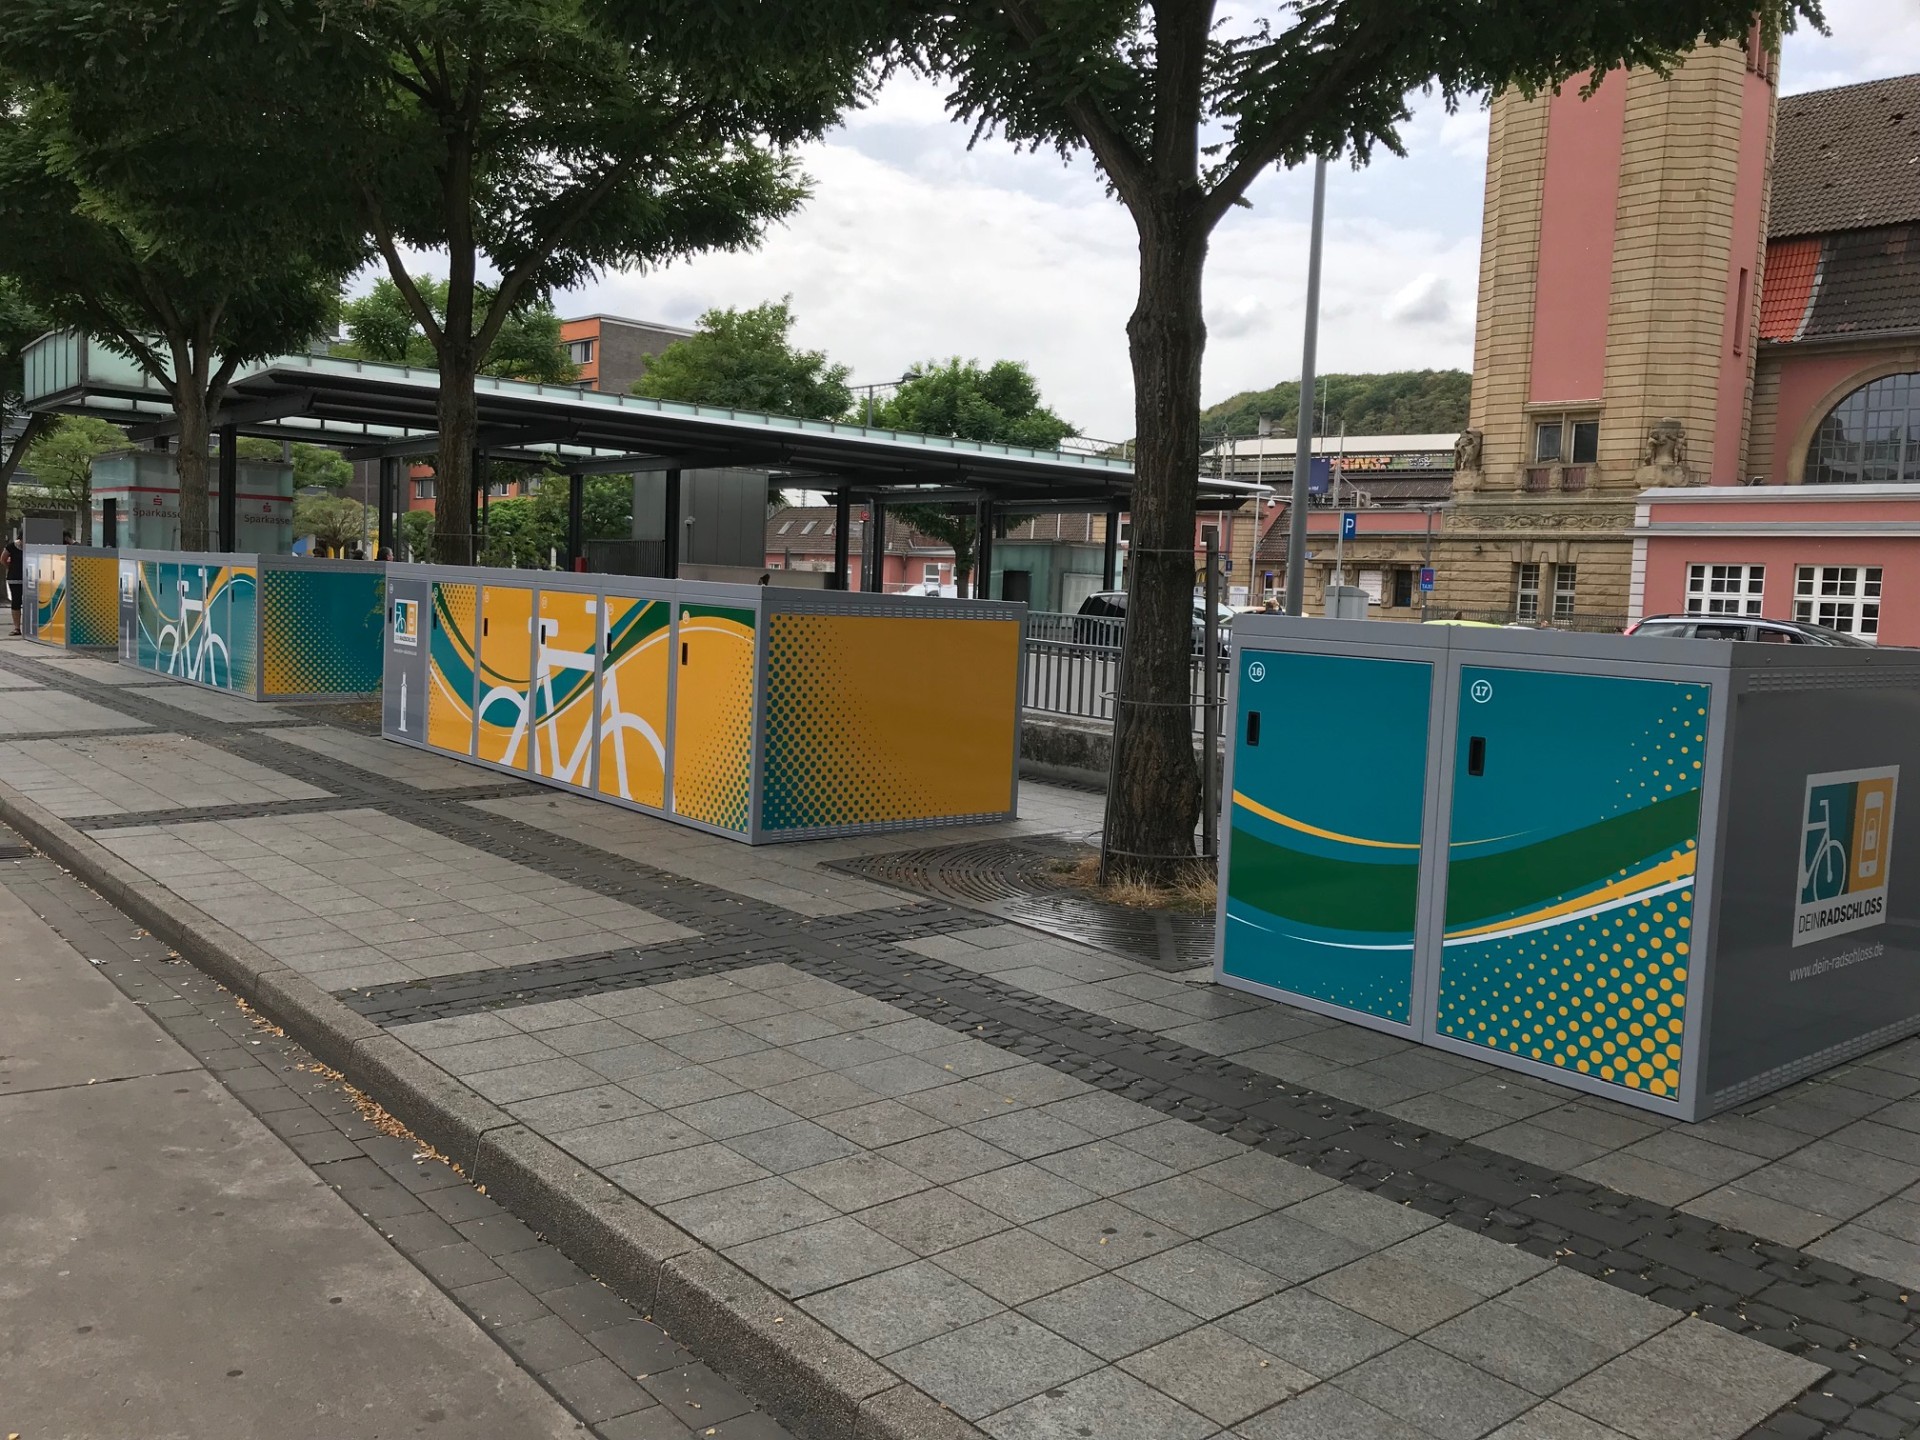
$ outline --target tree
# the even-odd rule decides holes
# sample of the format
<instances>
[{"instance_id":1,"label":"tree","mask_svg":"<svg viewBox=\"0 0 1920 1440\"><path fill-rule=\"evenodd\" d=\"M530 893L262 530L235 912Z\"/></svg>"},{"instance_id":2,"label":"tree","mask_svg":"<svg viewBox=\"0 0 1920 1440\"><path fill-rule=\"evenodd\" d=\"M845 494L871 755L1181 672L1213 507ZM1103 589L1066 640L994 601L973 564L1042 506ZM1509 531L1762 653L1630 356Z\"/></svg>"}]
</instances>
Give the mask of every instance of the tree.
<instances>
[{"instance_id":1,"label":"tree","mask_svg":"<svg viewBox=\"0 0 1920 1440\"><path fill-rule=\"evenodd\" d=\"M128 448L124 432L106 421L90 416L62 416L48 428L28 447L24 464L35 483L34 498L46 506L71 512L75 518L74 531L77 537L90 532L92 469L96 457Z\"/></svg>"},{"instance_id":2,"label":"tree","mask_svg":"<svg viewBox=\"0 0 1920 1440\"><path fill-rule=\"evenodd\" d=\"M1105 839L1123 871L1170 879L1191 857L1201 790L1187 718L1201 366L1206 343L1201 285L1211 233L1268 169L1344 154L1363 165L1380 146L1399 154L1410 91L1436 90L1447 105L1511 86L1530 92L1625 65L1666 69L1694 45L1755 38L1768 46L1799 17L1820 24L1819 0L1306 0L1290 5L1223 6L1211 0L824 0L797 6L785 0L602 0L643 35L695 34L745 79L766 56L796 47L853 48L950 77L949 110L977 134L999 133L1018 145L1089 156L1137 228L1138 294L1127 328L1136 413L1129 612Z\"/></svg>"},{"instance_id":3,"label":"tree","mask_svg":"<svg viewBox=\"0 0 1920 1440\"><path fill-rule=\"evenodd\" d=\"M28 345L49 327L44 316L28 302L15 281L0 273L0 518L9 514L7 499L9 485L24 454L48 421L39 416L31 417L19 437L9 445L4 438L9 423L24 403L24 352Z\"/></svg>"},{"instance_id":4,"label":"tree","mask_svg":"<svg viewBox=\"0 0 1920 1440\"><path fill-rule=\"evenodd\" d=\"M823 130L860 89L858 64L826 65L803 56L739 84L731 72L717 79L686 63L671 36L644 48L616 35L578 0L370 0L330 19L363 37L374 101L361 115L374 140L349 165L368 226L395 285L435 353L440 374L437 556L455 564L472 559L473 454L478 431L473 381L508 320L531 303L609 266L659 265L692 253L753 245L766 224L794 209L805 193L784 147ZM408 250L444 252L448 284L445 306L438 314L405 259ZM477 284L483 260L499 279L490 291Z\"/></svg>"},{"instance_id":5,"label":"tree","mask_svg":"<svg viewBox=\"0 0 1920 1440\"><path fill-rule=\"evenodd\" d=\"M688 403L823 420L845 417L853 402L845 365L829 363L823 351L796 349L790 337L795 318L788 298L743 310L713 308L701 316L696 335L669 345L632 386L634 394Z\"/></svg>"},{"instance_id":6,"label":"tree","mask_svg":"<svg viewBox=\"0 0 1920 1440\"><path fill-rule=\"evenodd\" d=\"M1037 384L1023 363L1002 359L984 370L976 361L955 359L912 366L905 381L875 413L875 423L885 428L1049 450L1079 431L1042 404ZM970 510L934 505L902 505L888 512L954 548L956 586L965 592L973 571L979 523ZM1000 516L1002 527L1017 523L1019 516Z\"/></svg>"},{"instance_id":7,"label":"tree","mask_svg":"<svg viewBox=\"0 0 1920 1440\"><path fill-rule=\"evenodd\" d=\"M339 452L329 447L300 443L290 446L296 490L318 487L337 493L343 493L354 479L353 465Z\"/></svg>"},{"instance_id":8,"label":"tree","mask_svg":"<svg viewBox=\"0 0 1920 1440\"><path fill-rule=\"evenodd\" d=\"M316 549L336 554L364 540L367 522L365 507L355 500L340 496L307 497L298 495L295 501L294 528L296 535L311 536Z\"/></svg>"},{"instance_id":9,"label":"tree","mask_svg":"<svg viewBox=\"0 0 1920 1440\"><path fill-rule=\"evenodd\" d=\"M1335 374L1320 376L1315 395L1316 433L1331 435L1343 429L1350 435L1423 434L1454 433L1466 428L1471 376L1461 370L1423 370L1367 374ZM1243 392L1200 412L1202 439L1210 444L1217 437L1249 438L1258 434L1258 421L1269 419L1273 436L1296 435L1300 406L1299 381L1285 381L1266 390Z\"/></svg>"},{"instance_id":10,"label":"tree","mask_svg":"<svg viewBox=\"0 0 1920 1440\"><path fill-rule=\"evenodd\" d=\"M332 353L352 358L404 364L419 368L437 368L438 356L405 297L390 277L379 277L368 294L345 301L340 309L349 341L334 346ZM479 373L551 384L572 384L578 377L578 368L569 360L561 332L561 320L549 304L535 300L504 320L490 350L479 361ZM449 285L444 279L424 275L415 282L418 292L441 325L446 321ZM476 286L480 305L491 305L493 297L490 287Z\"/></svg>"},{"instance_id":11,"label":"tree","mask_svg":"<svg viewBox=\"0 0 1920 1440\"><path fill-rule=\"evenodd\" d=\"M207 542L207 434L237 367L327 334L339 281L365 258L365 246L310 115L287 103L316 71L311 50L268 41L293 34L284 12L307 7L332 10L339 0L292 0L259 8L239 24L232 4L181 5L172 0L12 0L0 36L0 265L53 323L82 327L98 343L131 357L174 401L183 544Z\"/></svg>"}]
</instances>

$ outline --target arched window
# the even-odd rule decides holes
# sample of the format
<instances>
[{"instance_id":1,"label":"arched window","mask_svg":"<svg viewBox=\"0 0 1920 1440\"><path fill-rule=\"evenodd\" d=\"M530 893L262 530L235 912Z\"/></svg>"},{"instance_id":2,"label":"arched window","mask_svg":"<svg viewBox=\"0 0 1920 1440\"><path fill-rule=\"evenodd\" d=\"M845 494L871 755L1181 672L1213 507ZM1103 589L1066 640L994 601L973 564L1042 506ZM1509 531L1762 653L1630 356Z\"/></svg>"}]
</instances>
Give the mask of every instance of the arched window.
<instances>
[{"instance_id":1,"label":"arched window","mask_svg":"<svg viewBox=\"0 0 1920 1440\"><path fill-rule=\"evenodd\" d=\"M1887 376L1855 390L1840 401L1820 424L1809 447L1804 474L1805 483L1862 483L1875 484L1920 483L1920 372Z\"/></svg>"}]
</instances>

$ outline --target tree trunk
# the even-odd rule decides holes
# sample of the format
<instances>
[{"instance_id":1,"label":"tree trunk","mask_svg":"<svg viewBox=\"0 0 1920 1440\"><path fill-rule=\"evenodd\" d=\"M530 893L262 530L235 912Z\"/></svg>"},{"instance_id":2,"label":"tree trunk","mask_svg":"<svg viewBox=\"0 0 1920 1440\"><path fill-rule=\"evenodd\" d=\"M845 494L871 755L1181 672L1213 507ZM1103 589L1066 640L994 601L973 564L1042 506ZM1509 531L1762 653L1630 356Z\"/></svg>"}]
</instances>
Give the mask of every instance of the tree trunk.
<instances>
[{"instance_id":1,"label":"tree trunk","mask_svg":"<svg viewBox=\"0 0 1920 1440\"><path fill-rule=\"evenodd\" d=\"M470 344L461 347L450 335L442 357L438 403L438 446L435 462L435 504L434 549L438 564L474 565L477 541L473 532L472 509L476 477L474 464L477 435L477 408L474 385L476 369Z\"/></svg>"},{"instance_id":2,"label":"tree trunk","mask_svg":"<svg viewBox=\"0 0 1920 1440\"><path fill-rule=\"evenodd\" d=\"M181 550L193 552L211 550L208 483L209 437L205 387L190 370L176 377L175 411L181 427L175 452Z\"/></svg>"},{"instance_id":3,"label":"tree trunk","mask_svg":"<svg viewBox=\"0 0 1920 1440\"><path fill-rule=\"evenodd\" d=\"M1206 340L1201 291L1207 239L1172 213L1140 217L1140 292L1127 328L1136 399L1135 481L1130 508L1129 596L1115 732L1115 783L1106 808L1107 839L1112 873L1165 882L1191 869L1201 781L1194 756L1191 711L1195 507L1198 473L1201 362Z\"/></svg>"}]
</instances>

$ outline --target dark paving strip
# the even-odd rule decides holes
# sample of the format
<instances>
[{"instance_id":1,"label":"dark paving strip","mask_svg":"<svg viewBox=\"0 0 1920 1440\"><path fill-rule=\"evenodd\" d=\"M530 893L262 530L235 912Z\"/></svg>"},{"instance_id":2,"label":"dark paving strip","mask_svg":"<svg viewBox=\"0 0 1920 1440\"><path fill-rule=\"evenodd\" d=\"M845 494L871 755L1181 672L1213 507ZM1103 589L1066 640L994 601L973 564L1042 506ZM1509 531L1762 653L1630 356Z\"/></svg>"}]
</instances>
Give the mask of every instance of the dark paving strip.
<instances>
[{"instance_id":1,"label":"dark paving strip","mask_svg":"<svg viewBox=\"0 0 1920 1440\"><path fill-rule=\"evenodd\" d=\"M193 807L71 818L68 823L83 831L94 832L153 825L168 825L270 818L374 808L377 803L364 796L333 796ZM461 802L505 798L530 792L531 786L519 781L499 785L474 787L450 792L447 798Z\"/></svg>"},{"instance_id":2,"label":"dark paving strip","mask_svg":"<svg viewBox=\"0 0 1920 1440\"><path fill-rule=\"evenodd\" d=\"M451 1298L601 1440L711 1436L745 1440L792 1440L750 1399L438 1158L427 1158L411 1136L385 1134L363 1118L351 1096L294 1041L253 1024L229 994L49 860L36 856L0 871L1 879L157 1022L430 1280Z\"/></svg>"},{"instance_id":3,"label":"dark paving strip","mask_svg":"<svg viewBox=\"0 0 1920 1440\"><path fill-rule=\"evenodd\" d=\"M386 1027L613 992L759 964L799 961L803 953L793 945L768 939L715 941L704 937L503 968L486 969L338 992L335 997L362 1015ZM980 928L980 917L937 905L911 904L794 925L791 937L833 944L888 944L915 936Z\"/></svg>"},{"instance_id":4,"label":"dark paving strip","mask_svg":"<svg viewBox=\"0 0 1920 1440\"><path fill-rule=\"evenodd\" d=\"M561 836L424 793L397 795L398 783L328 761L268 736L205 724L177 711L156 721L344 796L363 791L366 803L545 874L621 898L702 932L703 950L684 957L690 974L765 963L776 945L790 948L786 963L1152 1107L1573 1268L1834 1369L1836 1374L1751 1434L1758 1440L1809 1440L1815 1436L1920 1433L1920 1311L1902 1287L1637 1197L1627 1196L1300 1086L898 948L874 931L840 937L807 934L806 921L783 909L646 867ZM160 708L109 687L61 675L57 683L139 719ZM607 989L674 978L670 962L625 972ZM484 1008L485 977L472 977L473 990L447 999ZM0 656L0 667L45 678L13 657Z\"/></svg>"},{"instance_id":5,"label":"dark paving strip","mask_svg":"<svg viewBox=\"0 0 1920 1440\"><path fill-rule=\"evenodd\" d=\"M36 741L62 743L72 740L102 740L132 737L151 738L149 731L131 727L33 732L7 732L0 729L0 744L16 744ZM22 693L18 691L0 691L0 696Z\"/></svg>"}]
</instances>

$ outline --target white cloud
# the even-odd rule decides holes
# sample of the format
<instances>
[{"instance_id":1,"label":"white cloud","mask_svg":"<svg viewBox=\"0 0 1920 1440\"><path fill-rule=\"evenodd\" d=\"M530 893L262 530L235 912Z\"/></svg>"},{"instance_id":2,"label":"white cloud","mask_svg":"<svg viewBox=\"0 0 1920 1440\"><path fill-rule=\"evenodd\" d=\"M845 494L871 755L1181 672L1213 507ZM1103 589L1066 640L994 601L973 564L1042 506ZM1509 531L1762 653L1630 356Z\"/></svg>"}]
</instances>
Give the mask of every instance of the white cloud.
<instances>
[{"instance_id":1,"label":"white cloud","mask_svg":"<svg viewBox=\"0 0 1920 1440\"><path fill-rule=\"evenodd\" d=\"M1136 244L1131 222L1086 161L1020 152L992 138L969 149L967 128L947 117L940 87L902 78L805 157L815 197L752 254L708 256L648 274L611 275L560 301L563 311L599 310L688 324L709 306L746 306L791 293L799 317L798 338L851 365L857 382L890 379L915 360L948 355L1027 360L1051 403L1090 434L1115 438L1134 432L1125 325L1136 291ZM1417 97L1402 159L1383 155L1364 171L1331 167L1319 361L1323 372L1469 365L1486 139L1485 108L1469 104L1450 116L1435 97ZM1302 172L1265 176L1214 236L1205 286L1210 339L1203 387L1208 402L1299 374L1310 181ZM1920 63L1920 8L1911 0L1826 0L1833 36L1804 31L1788 38L1782 76L1794 91L1906 72Z\"/></svg>"}]
</instances>

